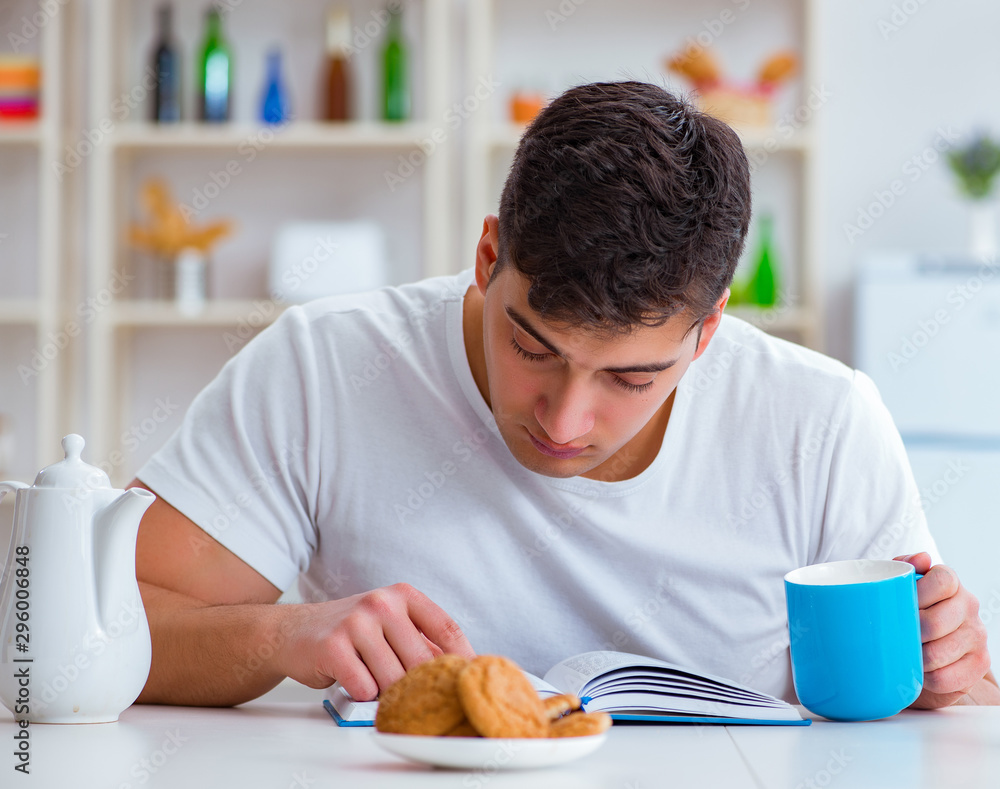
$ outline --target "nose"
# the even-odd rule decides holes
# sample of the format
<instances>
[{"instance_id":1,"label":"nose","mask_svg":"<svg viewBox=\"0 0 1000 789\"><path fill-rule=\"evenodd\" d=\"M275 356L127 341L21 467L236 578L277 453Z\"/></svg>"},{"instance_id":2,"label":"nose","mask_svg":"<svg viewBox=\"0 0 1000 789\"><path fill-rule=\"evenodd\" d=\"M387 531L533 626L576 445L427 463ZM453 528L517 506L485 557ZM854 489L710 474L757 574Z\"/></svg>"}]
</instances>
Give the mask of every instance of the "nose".
<instances>
[{"instance_id":1,"label":"nose","mask_svg":"<svg viewBox=\"0 0 1000 789\"><path fill-rule=\"evenodd\" d=\"M594 414L584 386L569 382L559 388L546 392L537 401L534 415L550 441L558 445L568 444L590 432L595 424Z\"/></svg>"}]
</instances>

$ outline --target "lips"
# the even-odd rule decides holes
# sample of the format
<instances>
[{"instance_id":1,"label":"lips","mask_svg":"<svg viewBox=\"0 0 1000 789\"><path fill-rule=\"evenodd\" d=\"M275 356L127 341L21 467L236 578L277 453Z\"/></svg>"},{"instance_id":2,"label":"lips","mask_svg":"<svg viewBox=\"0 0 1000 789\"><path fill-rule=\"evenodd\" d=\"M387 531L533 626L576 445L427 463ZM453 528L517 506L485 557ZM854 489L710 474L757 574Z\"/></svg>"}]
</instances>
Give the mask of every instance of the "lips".
<instances>
[{"instance_id":1,"label":"lips","mask_svg":"<svg viewBox=\"0 0 1000 789\"><path fill-rule=\"evenodd\" d=\"M578 448L559 448L538 439L529 432L528 434L531 441L535 448L540 452L545 455L559 459L569 459L577 456L585 450L586 446Z\"/></svg>"}]
</instances>

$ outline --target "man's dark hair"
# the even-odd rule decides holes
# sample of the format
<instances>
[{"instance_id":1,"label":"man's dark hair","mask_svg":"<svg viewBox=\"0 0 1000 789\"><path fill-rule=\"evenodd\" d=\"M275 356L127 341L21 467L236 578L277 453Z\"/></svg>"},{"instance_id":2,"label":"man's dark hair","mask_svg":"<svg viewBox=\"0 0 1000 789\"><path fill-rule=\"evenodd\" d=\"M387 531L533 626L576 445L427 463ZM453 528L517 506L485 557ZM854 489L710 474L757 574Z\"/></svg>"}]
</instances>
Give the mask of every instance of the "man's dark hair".
<instances>
[{"instance_id":1,"label":"man's dark hair","mask_svg":"<svg viewBox=\"0 0 1000 789\"><path fill-rule=\"evenodd\" d=\"M739 136L728 126L655 85L636 82L586 84L566 91L545 108L528 127L519 144L500 200L498 261L493 276L509 264L529 280L528 305L546 320L603 333L627 332L640 325L657 326L686 310L696 325L709 314L733 278L752 214L749 166Z\"/></svg>"}]
</instances>

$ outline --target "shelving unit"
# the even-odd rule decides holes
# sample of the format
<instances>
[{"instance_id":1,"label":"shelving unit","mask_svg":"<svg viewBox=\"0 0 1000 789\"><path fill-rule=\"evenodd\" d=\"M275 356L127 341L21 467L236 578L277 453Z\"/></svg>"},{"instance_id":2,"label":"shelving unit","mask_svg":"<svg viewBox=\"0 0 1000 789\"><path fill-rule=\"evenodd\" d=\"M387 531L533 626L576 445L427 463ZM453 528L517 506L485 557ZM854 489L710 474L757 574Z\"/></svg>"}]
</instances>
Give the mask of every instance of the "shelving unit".
<instances>
[{"instance_id":1,"label":"shelving unit","mask_svg":"<svg viewBox=\"0 0 1000 789\"><path fill-rule=\"evenodd\" d=\"M602 29L603 39L588 50L579 39L572 38L572 49L562 49L562 33L588 25L591 29L601 23L583 18L602 10L591 4L565 4L556 18L525 6L526 0L499 3L494 0L478 0L468 6L467 37L467 86L474 86L482 75L494 75L509 90L518 86L505 79L496 55L503 42L520 46L523 53L536 53L537 62L518 65L522 70L532 66L539 72L556 65L571 76L558 85L548 84L552 95L574 84L591 81L589 71L594 69L601 80L635 78L656 82L663 79L662 56L680 49L686 38L703 32L707 10L677 3L623 2L614 9L621 19L628 20L633 6L647 12L680 17L676 25L658 26L644 17L652 52L645 52L635 36L616 36L613 29ZM792 292L775 308L736 307L726 310L770 332L822 350L822 314L817 292L820 253L817 175L817 140L815 124L795 121L790 136L781 129L738 129L753 168L754 155L763 162L753 175L756 213L762 202L758 189L774 186L769 181L779 180L793 194L783 196L794 223L777 239L786 259L785 280ZM500 188L524 128L507 122L502 99L491 114L484 112L472 116L469 125L463 171L466 213L463 249L472 250L478 239L484 215L498 211ZM802 61L796 109L805 105L809 87L819 85L815 0L778 0L747 6L745 12L797 17L795 42ZM599 52L603 58L625 64L626 72L613 74L602 71L600 63L589 64L586 53ZM719 34L719 47L732 45L739 23ZM752 252L755 237L752 226L747 249ZM514 15L523 28L509 30ZM504 29L500 14L508 14Z\"/></svg>"},{"instance_id":2,"label":"shelving unit","mask_svg":"<svg viewBox=\"0 0 1000 789\"><path fill-rule=\"evenodd\" d=\"M5 281L0 293L0 346L9 365L0 381L0 402L12 423L16 458L4 476L31 483L38 469L62 457L59 441L67 421L60 395L69 350L52 341L65 329L60 290L62 252L64 192L52 164L60 159L62 143L64 13L55 13L40 30L39 53L41 68L41 117L35 122L0 122L0 157L11 157L20 164L32 161L37 174L32 190L37 188L36 227L0 225L0 275ZM14 271L24 266L31 270L33 293L18 294L19 287L6 286ZM36 233L33 256L22 257L11 250L17 234ZM21 3L12 12L12 16L23 9L30 14L32 5ZM33 362L34 353L41 354L42 362Z\"/></svg>"},{"instance_id":3,"label":"shelving unit","mask_svg":"<svg viewBox=\"0 0 1000 789\"><path fill-rule=\"evenodd\" d=\"M343 124L327 124L302 117L277 128L246 121L247 112L236 112L234 122L210 126L189 121L160 126L146 122L137 112L116 126L90 158L90 231L88 291L96 295L117 273L127 270L135 256L123 245L124 227L131 216L139 180L158 170L172 170L171 161L200 162L205 177L226 160L244 162L248 144L255 149L254 174L244 177L236 192L226 193L218 204L240 200L252 207L253 215L235 217L248 232L261 235L263 226L294 210L264 187L270 176L289 182L327 172L344 179L344 194L360 178L369 192L378 188L381 204L397 200L420 213L403 229L417 228L420 239L388 237L419 264L410 278L452 272L450 153L425 154L423 148L448 108L451 7L448 0L412 0L405 8L412 34L419 37L413 62L421 63L419 78L413 68L416 120L392 125L365 119ZM122 451L122 437L130 418L137 419L132 395L137 367L150 364L138 358L142 345L159 349L174 340L186 354L217 354L203 365L212 374L230 350L220 351L220 340L241 328L240 339L275 320L286 305L270 302L263 289L260 266L252 278L233 269L226 275L226 287L196 315L185 314L170 302L148 300L130 291L98 313L88 332L88 388L90 447L94 457L108 459L114 483L125 483L143 459ZM92 0L90 30L91 124L98 124L116 99L133 84L142 53L121 51L121 41L135 41L136 19L152 16L154 5L147 0ZM293 10L251 0L234 6L223 24L237 23L237 15L247 12L259 28L270 13L274 18ZM385 175L403 160L416 161L419 174L396 193L386 186ZM360 28L377 5L367 0L354 0L353 9ZM176 15L190 20L203 10L194 0L179 0ZM317 21L324 23L327 4L316 1ZM302 49L302 40L287 41L294 56ZM371 57L380 45L377 41L357 57ZM322 41L322 29L312 28L309 37ZM148 444L164 442L166 430ZM240 78L240 52L237 48L237 84ZM181 47L189 63L193 49ZM297 4L300 28L305 10Z\"/></svg>"}]
</instances>

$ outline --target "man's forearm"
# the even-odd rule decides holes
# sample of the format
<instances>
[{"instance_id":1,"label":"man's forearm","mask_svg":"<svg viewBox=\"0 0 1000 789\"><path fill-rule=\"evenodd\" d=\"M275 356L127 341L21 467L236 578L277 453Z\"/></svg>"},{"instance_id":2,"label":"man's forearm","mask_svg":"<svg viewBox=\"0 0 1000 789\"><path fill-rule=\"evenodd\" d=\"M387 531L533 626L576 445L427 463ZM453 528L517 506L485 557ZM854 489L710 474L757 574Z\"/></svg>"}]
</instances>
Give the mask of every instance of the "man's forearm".
<instances>
[{"instance_id":1,"label":"man's forearm","mask_svg":"<svg viewBox=\"0 0 1000 789\"><path fill-rule=\"evenodd\" d=\"M270 604L210 605L191 597L140 582L140 589L151 631L153 654L150 675L137 702L207 706L229 706L253 699L274 687L284 676L273 668L273 657L287 637L288 626L283 627L282 606Z\"/></svg>"}]
</instances>

